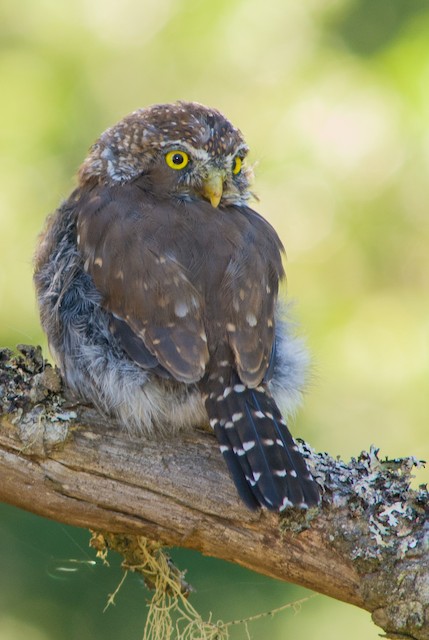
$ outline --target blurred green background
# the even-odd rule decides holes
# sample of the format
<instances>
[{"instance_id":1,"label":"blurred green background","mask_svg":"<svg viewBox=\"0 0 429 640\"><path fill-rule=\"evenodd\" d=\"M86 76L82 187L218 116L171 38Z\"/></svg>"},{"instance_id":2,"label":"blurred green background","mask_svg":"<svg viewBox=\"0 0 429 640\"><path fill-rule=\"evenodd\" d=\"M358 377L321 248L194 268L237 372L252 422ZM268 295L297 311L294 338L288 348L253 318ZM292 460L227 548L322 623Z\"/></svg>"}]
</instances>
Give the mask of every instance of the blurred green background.
<instances>
[{"instance_id":1,"label":"blurred green background","mask_svg":"<svg viewBox=\"0 0 429 640\"><path fill-rule=\"evenodd\" d=\"M1 219L0 344L45 343L38 322L31 280L33 247L44 218L73 189L73 175L93 140L107 127L137 107L183 98L202 102L221 109L245 133L256 169L257 208L275 225L287 247L289 295L297 300L295 311L304 328L314 359L313 380L294 428L316 448L348 458L375 442L383 455L428 457L427 420L429 412L429 215L429 0L130 0L3 0L0 6L0 213ZM113 558L110 570L92 562L95 555L88 548L88 533L0 505L0 640L141 639L147 594L137 576L128 577L114 607L102 614L106 600L121 578L119 563ZM239 618L274 608L309 592L180 549L173 554L197 591L192 603L215 619ZM340 639L377 638L379 634L366 613L318 595L297 614L287 612L251 626L253 639L295 637ZM415 482L428 482L428 471L422 471ZM246 638L244 629L237 629L233 638Z\"/></svg>"}]
</instances>

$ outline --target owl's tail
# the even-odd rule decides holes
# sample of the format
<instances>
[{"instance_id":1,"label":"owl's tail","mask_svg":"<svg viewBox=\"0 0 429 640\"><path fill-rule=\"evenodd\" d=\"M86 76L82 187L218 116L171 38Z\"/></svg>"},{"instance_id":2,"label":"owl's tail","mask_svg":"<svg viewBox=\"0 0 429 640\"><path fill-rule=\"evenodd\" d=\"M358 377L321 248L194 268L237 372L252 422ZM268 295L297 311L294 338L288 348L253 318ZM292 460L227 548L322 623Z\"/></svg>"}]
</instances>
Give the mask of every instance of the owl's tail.
<instances>
[{"instance_id":1,"label":"owl's tail","mask_svg":"<svg viewBox=\"0 0 429 640\"><path fill-rule=\"evenodd\" d=\"M247 506L254 510L260 505L274 511L281 511L290 506L305 508L318 505L320 501L319 487L312 477L305 461L298 449L274 400L264 383L253 390L242 384L234 371L230 378L228 386L216 376L211 376L204 386L205 404L211 425L215 432L222 452L240 496Z\"/></svg>"}]
</instances>

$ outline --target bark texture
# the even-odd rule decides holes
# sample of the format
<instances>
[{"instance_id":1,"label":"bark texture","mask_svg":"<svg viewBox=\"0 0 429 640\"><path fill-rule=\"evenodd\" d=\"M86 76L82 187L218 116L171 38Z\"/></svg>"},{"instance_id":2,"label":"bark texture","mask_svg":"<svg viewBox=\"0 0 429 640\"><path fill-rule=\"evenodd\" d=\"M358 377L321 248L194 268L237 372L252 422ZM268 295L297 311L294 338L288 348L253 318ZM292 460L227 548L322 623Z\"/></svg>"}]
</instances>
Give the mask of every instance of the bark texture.
<instances>
[{"instance_id":1,"label":"bark texture","mask_svg":"<svg viewBox=\"0 0 429 640\"><path fill-rule=\"evenodd\" d=\"M239 500L212 434L205 430L185 434L169 441L148 441L125 434L111 421L101 416L92 408L74 404L64 397L59 375L43 358L39 348L21 346L18 355L4 349L0 353L0 500L58 521L111 533L146 536L169 546L188 547L212 556L235 562L260 573L297 584L366 609L389 638L429 639L429 502L426 486L414 491L409 487L412 468L421 464L414 458L381 461L374 449L347 463L324 454L316 454L303 442L300 446L324 492L322 508L305 512L291 510L280 516L263 510L249 511Z\"/></svg>"}]
</instances>

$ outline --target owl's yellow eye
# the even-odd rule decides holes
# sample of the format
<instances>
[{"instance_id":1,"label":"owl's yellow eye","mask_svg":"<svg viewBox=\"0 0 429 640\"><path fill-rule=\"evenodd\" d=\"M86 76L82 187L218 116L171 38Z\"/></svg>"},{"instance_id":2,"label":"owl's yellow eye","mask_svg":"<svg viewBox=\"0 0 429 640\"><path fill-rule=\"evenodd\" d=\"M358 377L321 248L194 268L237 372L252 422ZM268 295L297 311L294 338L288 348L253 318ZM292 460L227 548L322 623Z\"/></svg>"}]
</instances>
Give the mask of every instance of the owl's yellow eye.
<instances>
[{"instance_id":1,"label":"owl's yellow eye","mask_svg":"<svg viewBox=\"0 0 429 640\"><path fill-rule=\"evenodd\" d=\"M173 169L178 170L185 168L189 162L189 157L187 153L183 151L179 150L174 150L167 153L165 157L166 162L169 167Z\"/></svg>"},{"instance_id":2,"label":"owl's yellow eye","mask_svg":"<svg viewBox=\"0 0 429 640\"><path fill-rule=\"evenodd\" d=\"M234 175L238 175L240 173L242 166L242 159L238 156L236 156L233 162L233 166L232 171Z\"/></svg>"}]
</instances>

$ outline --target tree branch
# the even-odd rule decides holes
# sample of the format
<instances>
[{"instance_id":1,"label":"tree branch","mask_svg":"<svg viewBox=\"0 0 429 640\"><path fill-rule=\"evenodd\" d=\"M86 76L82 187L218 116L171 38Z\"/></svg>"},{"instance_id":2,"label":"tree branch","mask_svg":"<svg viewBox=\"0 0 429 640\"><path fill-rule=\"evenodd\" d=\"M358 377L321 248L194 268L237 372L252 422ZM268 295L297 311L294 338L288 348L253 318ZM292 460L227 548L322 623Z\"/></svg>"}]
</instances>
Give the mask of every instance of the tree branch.
<instances>
[{"instance_id":1,"label":"tree branch","mask_svg":"<svg viewBox=\"0 0 429 640\"><path fill-rule=\"evenodd\" d=\"M420 463L413 458L380 462L374 449L347 464L324 454L315 454L302 442L301 448L324 491L323 508L309 512L289 511L281 516L261 510L251 513L239 500L212 434L204 430L183 434L169 441L150 441L126 435L92 408L71 404L62 396L60 376L43 360L40 349L21 346L18 356L4 349L0 353L0 500L58 521L113 533L138 534L160 541L166 545L192 548L212 556L235 562L260 573L298 584L368 610L390 638L429 639L429 517L428 494L425 486L414 492L409 485L412 468Z\"/></svg>"}]
</instances>

